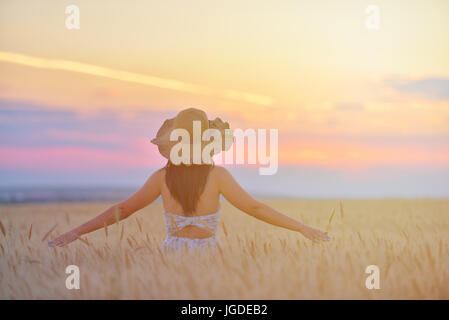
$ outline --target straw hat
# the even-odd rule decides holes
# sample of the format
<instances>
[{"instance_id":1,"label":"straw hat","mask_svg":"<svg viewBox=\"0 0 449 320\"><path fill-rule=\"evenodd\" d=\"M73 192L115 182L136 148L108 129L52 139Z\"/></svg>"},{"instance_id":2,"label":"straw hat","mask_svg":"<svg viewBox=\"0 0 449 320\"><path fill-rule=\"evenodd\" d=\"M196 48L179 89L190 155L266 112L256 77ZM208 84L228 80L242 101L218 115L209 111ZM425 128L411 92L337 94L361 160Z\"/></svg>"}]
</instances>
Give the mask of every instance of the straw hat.
<instances>
[{"instance_id":1,"label":"straw hat","mask_svg":"<svg viewBox=\"0 0 449 320\"><path fill-rule=\"evenodd\" d=\"M233 135L228 122L223 122L219 117L213 120L209 120L205 112L199 109L191 108L180 111L176 117L165 120L163 124L158 131L155 138L150 141L157 146L161 155L168 159L170 158L170 154L171 148L179 141L170 141L170 134L175 129L186 129L192 138L193 136L193 121L201 121L201 138L205 130L210 129L218 129L221 134L222 146L220 152L228 150L232 146L233 140ZM202 146L210 143L213 139L210 141L202 141ZM219 153L214 151L214 155Z\"/></svg>"}]
</instances>

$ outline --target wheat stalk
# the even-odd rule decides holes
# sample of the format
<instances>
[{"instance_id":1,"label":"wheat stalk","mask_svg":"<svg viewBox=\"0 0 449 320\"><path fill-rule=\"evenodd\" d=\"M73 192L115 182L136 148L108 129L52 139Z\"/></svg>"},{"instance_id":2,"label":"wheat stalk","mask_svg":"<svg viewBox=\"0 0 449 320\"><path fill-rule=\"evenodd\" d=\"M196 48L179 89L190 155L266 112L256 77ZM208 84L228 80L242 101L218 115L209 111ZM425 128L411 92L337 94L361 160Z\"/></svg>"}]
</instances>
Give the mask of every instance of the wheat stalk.
<instances>
[{"instance_id":1,"label":"wheat stalk","mask_svg":"<svg viewBox=\"0 0 449 320\"><path fill-rule=\"evenodd\" d=\"M2 233L5 238L6 236L6 232L4 227L1 221L0 222L0 230Z\"/></svg>"},{"instance_id":2,"label":"wheat stalk","mask_svg":"<svg viewBox=\"0 0 449 320\"><path fill-rule=\"evenodd\" d=\"M47 232L43 237L41 241L45 241L46 239L53 230L57 227L57 223L53 225Z\"/></svg>"},{"instance_id":3,"label":"wheat stalk","mask_svg":"<svg viewBox=\"0 0 449 320\"><path fill-rule=\"evenodd\" d=\"M82 237L77 236L77 239L89 246L90 246L89 242L87 240L80 238Z\"/></svg>"},{"instance_id":4,"label":"wheat stalk","mask_svg":"<svg viewBox=\"0 0 449 320\"><path fill-rule=\"evenodd\" d=\"M32 226L33 226L31 223L30 228L28 234L28 240L30 240L32 235Z\"/></svg>"},{"instance_id":5,"label":"wheat stalk","mask_svg":"<svg viewBox=\"0 0 449 320\"><path fill-rule=\"evenodd\" d=\"M329 218L328 224L326 230L326 232L329 232L331 223L333 219L335 213L335 209L333 207L331 214Z\"/></svg>"},{"instance_id":6,"label":"wheat stalk","mask_svg":"<svg viewBox=\"0 0 449 320\"><path fill-rule=\"evenodd\" d=\"M140 222L138 218L136 218L136 220L138 227L139 231L142 232L142 227Z\"/></svg>"},{"instance_id":7,"label":"wheat stalk","mask_svg":"<svg viewBox=\"0 0 449 320\"><path fill-rule=\"evenodd\" d=\"M342 201L340 199L339 203L340 211L341 218L344 219L344 210Z\"/></svg>"},{"instance_id":8,"label":"wheat stalk","mask_svg":"<svg viewBox=\"0 0 449 320\"><path fill-rule=\"evenodd\" d=\"M104 224L104 228L106 239L108 238L108 227L105 221Z\"/></svg>"},{"instance_id":9,"label":"wheat stalk","mask_svg":"<svg viewBox=\"0 0 449 320\"><path fill-rule=\"evenodd\" d=\"M114 216L117 227L119 226L119 211L117 206L114 206Z\"/></svg>"}]
</instances>

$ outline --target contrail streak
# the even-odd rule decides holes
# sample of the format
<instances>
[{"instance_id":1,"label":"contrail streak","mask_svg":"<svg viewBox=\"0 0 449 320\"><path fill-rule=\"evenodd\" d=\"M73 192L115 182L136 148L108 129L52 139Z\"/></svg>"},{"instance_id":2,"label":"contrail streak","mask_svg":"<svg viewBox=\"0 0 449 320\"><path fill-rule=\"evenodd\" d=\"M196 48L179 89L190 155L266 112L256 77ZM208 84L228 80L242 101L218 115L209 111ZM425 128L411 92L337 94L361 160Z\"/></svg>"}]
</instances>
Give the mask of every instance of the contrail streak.
<instances>
[{"instance_id":1,"label":"contrail streak","mask_svg":"<svg viewBox=\"0 0 449 320\"><path fill-rule=\"evenodd\" d=\"M181 81L152 76L135 73L94 65L74 61L54 59L47 59L9 52L0 51L0 61L18 64L36 68L46 69L61 70L86 74L135 83L152 86L165 89L169 89L193 94L210 95L216 95L222 98L241 101L263 105L270 105L274 102L271 97L249 93L232 90L228 90L216 91L199 85L191 84Z\"/></svg>"}]
</instances>

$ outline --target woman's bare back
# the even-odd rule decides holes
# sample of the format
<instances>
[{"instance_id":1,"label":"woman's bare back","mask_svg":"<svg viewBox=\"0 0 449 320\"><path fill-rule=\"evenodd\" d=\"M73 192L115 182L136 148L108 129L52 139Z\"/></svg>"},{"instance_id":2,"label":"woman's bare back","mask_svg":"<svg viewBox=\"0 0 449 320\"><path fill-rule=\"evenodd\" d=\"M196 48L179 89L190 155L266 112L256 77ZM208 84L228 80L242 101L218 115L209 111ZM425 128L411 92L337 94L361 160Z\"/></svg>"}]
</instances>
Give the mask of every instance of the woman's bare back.
<instances>
[{"instance_id":1,"label":"woman's bare back","mask_svg":"<svg viewBox=\"0 0 449 320\"><path fill-rule=\"evenodd\" d=\"M197 205L197 209L194 213L195 216L202 216L216 213L220 208L220 192L217 177L217 171L215 167L210 170L204 190L199 199ZM185 216L182 207L172 196L165 182L165 168L162 173L161 186L161 193L163 205L165 211L175 215ZM211 232L200 227L191 225L185 227L173 234L173 236L188 238L207 238L212 236Z\"/></svg>"}]
</instances>

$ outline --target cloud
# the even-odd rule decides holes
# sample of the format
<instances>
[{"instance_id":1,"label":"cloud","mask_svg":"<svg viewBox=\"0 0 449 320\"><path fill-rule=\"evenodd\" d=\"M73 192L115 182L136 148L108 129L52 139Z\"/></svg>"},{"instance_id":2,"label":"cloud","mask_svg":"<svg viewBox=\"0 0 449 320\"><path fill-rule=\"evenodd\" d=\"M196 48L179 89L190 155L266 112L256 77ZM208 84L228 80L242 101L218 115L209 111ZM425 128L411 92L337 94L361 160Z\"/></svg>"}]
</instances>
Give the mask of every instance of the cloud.
<instances>
[{"instance_id":1,"label":"cloud","mask_svg":"<svg viewBox=\"0 0 449 320\"><path fill-rule=\"evenodd\" d=\"M126 170L130 168L147 168L164 165L165 160L158 153L156 147L141 148L141 150L131 151L121 150L107 150L83 146L21 147L0 146L0 171L7 170L20 170L72 172L90 172L99 170L108 171L112 174L117 170Z\"/></svg>"},{"instance_id":2,"label":"cloud","mask_svg":"<svg viewBox=\"0 0 449 320\"><path fill-rule=\"evenodd\" d=\"M0 99L0 146L35 147L77 146L108 150L139 150L140 146L136 147L142 139L149 139L155 135L164 119L173 114L148 110L128 111L123 112L106 108L92 114L80 114L75 111L53 109L47 106L24 101L17 101Z\"/></svg>"},{"instance_id":3,"label":"cloud","mask_svg":"<svg viewBox=\"0 0 449 320\"><path fill-rule=\"evenodd\" d=\"M436 99L449 100L449 78L439 77L432 78L428 78L416 80L408 80L390 79L386 81L386 84L400 92L407 93L423 95Z\"/></svg>"},{"instance_id":4,"label":"cloud","mask_svg":"<svg viewBox=\"0 0 449 320\"><path fill-rule=\"evenodd\" d=\"M344 104L339 104L335 106L335 109L341 111L362 111L364 108L364 106L360 104L354 103L342 103Z\"/></svg>"},{"instance_id":5,"label":"cloud","mask_svg":"<svg viewBox=\"0 0 449 320\"><path fill-rule=\"evenodd\" d=\"M47 59L9 52L0 51L0 61L28 66L36 68L58 70L87 74L116 80L141 84L160 88L167 89L194 94L207 95L205 96L215 95L221 98L263 105L272 105L274 101L271 97L228 89L220 90L213 90L206 87L177 80L129 72L75 61L54 59Z\"/></svg>"}]
</instances>

